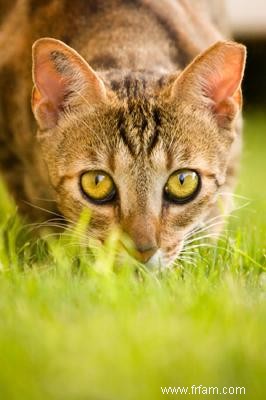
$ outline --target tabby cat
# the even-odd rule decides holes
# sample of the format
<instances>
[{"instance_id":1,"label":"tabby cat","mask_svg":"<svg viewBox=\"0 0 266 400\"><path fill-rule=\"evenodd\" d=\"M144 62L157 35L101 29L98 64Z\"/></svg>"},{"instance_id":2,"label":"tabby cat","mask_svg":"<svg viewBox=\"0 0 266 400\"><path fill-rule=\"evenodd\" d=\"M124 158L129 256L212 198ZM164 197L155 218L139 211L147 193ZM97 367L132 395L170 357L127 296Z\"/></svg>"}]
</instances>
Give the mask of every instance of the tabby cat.
<instances>
[{"instance_id":1,"label":"tabby cat","mask_svg":"<svg viewBox=\"0 0 266 400\"><path fill-rule=\"evenodd\" d=\"M103 242L112 228L118 226L131 238L135 245L137 258L144 263L170 265L181 252L186 238L203 223L230 211L231 199L241 146L241 84L245 62L245 46L222 39L229 36L220 0L20 0L13 2L0 1L0 167L2 175L15 199L21 212L38 221L48 218L46 210L58 213L67 221L75 222L84 208L91 208L92 216L87 235Z\"/></svg>"}]
</instances>

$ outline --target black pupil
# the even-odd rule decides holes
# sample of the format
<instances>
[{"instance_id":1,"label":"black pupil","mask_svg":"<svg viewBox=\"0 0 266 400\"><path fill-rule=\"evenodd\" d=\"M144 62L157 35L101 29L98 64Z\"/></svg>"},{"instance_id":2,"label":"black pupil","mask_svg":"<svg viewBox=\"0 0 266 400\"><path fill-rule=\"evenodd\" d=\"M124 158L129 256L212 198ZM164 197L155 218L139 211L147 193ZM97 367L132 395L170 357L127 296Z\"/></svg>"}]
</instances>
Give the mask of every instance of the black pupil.
<instances>
[{"instance_id":1,"label":"black pupil","mask_svg":"<svg viewBox=\"0 0 266 400\"><path fill-rule=\"evenodd\" d=\"M97 185L102 182L102 181L104 178L104 176L102 175L96 175L95 180L95 185Z\"/></svg>"},{"instance_id":2,"label":"black pupil","mask_svg":"<svg viewBox=\"0 0 266 400\"><path fill-rule=\"evenodd\" d=\"M179 176L179 180L181 185L183 185L185 180L185 176L182 172Z\"/></svg>"}]
</instances>

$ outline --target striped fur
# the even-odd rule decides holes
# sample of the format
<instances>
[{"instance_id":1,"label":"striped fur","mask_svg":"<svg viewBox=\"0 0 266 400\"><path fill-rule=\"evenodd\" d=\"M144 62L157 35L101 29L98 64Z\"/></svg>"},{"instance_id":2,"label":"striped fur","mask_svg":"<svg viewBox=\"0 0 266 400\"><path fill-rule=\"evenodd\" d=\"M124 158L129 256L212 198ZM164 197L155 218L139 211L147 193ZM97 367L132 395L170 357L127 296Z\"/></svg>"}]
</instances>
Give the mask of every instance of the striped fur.
<instances>
[{"instance_id":1,"label":"striped fur","mask_svg":"<svg viewBox=\"0 0 266 400\"><path fill-rule=\"evenodd\" d=\"M156 0L51 0L18 0L9 5L5 0L0 1L0 170L21 211L35 220L46 220L50 216L35 207L39 207L60 213L69 220L76 221L84 207L90 207L93 212L89 235L103 241L113 226L119 225L130 235L139 250L136 255L144 262L152 255L147 249L154 248L159 251L165 264L169 264L182 249L184 236L210 215L219 215L217 197L220 191L232 191L241 146L240 119L234 119L222 133L208 112L192 102L179 97L173 98L173 86L187 65L201 52L228 33L222 1ZM31 68L31 49L33 42L42 37L51 37L62 41L76 50L97 74L99 81L105 87L106 98L93 105L89 94L90 86L84 89L81 80L72 90L66 113L54 129L39 129L30 107L32 85ZM162 195L163 185L174 170L186 167L201 171L202 189L195 201L179 207L167 203ZM91 169L105 170L112 175L120 195L112 205L98 206L88 203L80 193L78 182L81 171ZM75 72L66 69L69 59L55 52L50 56L58 74L73 78ZM224 201L225 210L230 202Z\"/></svg>"}]
</instances>

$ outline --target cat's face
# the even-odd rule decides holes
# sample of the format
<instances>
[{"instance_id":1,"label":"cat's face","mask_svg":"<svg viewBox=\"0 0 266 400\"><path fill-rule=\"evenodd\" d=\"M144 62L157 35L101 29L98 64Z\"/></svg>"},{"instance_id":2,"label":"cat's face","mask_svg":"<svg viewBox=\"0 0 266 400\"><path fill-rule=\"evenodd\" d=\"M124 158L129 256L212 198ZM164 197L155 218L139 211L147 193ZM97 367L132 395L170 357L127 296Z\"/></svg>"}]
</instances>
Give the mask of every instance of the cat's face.
<instances>
[{"instance_id":1,"label":"cat's face","mask_svg":"<svg viewBox=\"0 0 266 400\"><path fill-rule=\"evenodd\" d=\"M220 109L215 111L198 101L188 94L194 79L194 71L171 80L160 89L155 79L143 86L144 77L133 74L127 78L127 95L123 94L123 79L116 83L117 92L111 91L107 77L105 83L93 74L93 98L80 88L72 89L69 98L72 104L61 118L57 113L57 101L65 104L65 94L58 97L58 91L47 94L49 89L42 92L43 79L58 79L54 74L68 75L70 54L55 46L65 46L55 41L38 46L53 46L53 55L49 59L49 67L39 80L35 80L35 90L33 98L33 110L41 128L38 135L48 169L51 183L56 192L58 208L68 220L77 221L83 209L88 207L93 211L88 235L103 241L112 228L118 225L131 237L136 247L136 256L143 262L160 260L163 265L170 264L182 249L185 236L200 223L216 202L218 190L224 183L228 156L235 134L234 120L240 98L239 87L243 67L239 68L238 83L228 89L231 94L221 92ZM50 67L53 62L60 62L52 72ZM63 85L72 85L69 79ZM47 96L52 100L48 104Z\"/></svg>"}]
</instances>

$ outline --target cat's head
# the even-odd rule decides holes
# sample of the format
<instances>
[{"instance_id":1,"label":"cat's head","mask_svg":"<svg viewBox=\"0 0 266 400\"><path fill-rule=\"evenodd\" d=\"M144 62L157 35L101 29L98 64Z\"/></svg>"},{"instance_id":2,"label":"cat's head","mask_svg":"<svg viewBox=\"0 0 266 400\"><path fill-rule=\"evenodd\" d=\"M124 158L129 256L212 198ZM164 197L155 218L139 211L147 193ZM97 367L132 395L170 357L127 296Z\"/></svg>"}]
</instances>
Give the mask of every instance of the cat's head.
<instances>
[{"instance_id":1,"label":"cat's head","mask_svg":"<svg viewBox=\"0 0 266 400\"><path fill-rule=\"evenodd\" d=\"M185 236L194 229L210 211L217 201L217 195L226 178L226 172L232 146L237 137L237 121L242 99L240 86L245 62L245 47L232 42L219 42L197 57L182 73L169 76L137 72L95 72L75 51L59 41L52 39L40 39L33 46L33 73L34 87L32 99L33 112L39 127L38 138L48 170L51 184L56 191L58 208L68 220L77 221L83 208L91 208L92 214L89 235L103 241L113 227L119 225L135 242L137 257L144 262L159 256L164 264L168 264L181 252Z\"/></svg>"}]
</instances>

